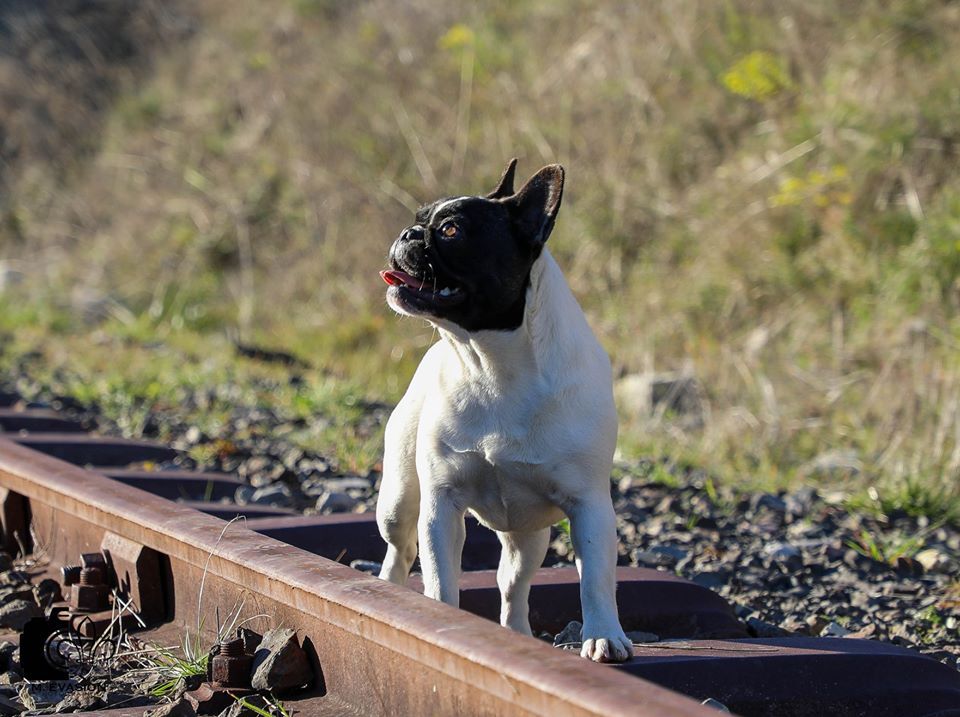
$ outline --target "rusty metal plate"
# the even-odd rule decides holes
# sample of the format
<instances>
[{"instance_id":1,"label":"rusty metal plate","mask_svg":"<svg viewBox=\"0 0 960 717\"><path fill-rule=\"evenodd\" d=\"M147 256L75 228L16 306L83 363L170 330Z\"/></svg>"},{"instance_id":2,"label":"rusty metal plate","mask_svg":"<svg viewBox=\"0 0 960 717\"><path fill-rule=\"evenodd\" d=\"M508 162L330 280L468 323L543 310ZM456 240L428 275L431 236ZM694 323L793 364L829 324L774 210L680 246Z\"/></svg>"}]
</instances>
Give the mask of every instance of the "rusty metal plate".
<instances>
[{"instance_id":1,"label":"rusty metal plate","mask_svg":"<svg viewBox=\"0 0 960 717\"><path fill-rule=\"evenodd\" d=\"M0 430L7 432L25 431L30 432L81 432L85 429L80 423L64 418L55 412L47 409L26 409L22 410L0 407Z\"/></svg>"},{"instance_id":2,"label":"rusty metal plate","mask_svg":"<svg viewBox=\"0 0 960 717\"><path fill-rule=\"evenodd\" d=\"M212 500L233 499L237 489L244 483L231 474L182 471L147 471L132 469L101 467L92 467L95 471L120 482L171 500Z\"/></svg>"},{"instance_id":3,"label":"rusty metal plate","mask_svg":"<svg viewBox=\"0 0 960 717\"><path fill-rule=\"evenodd\" d=\"M295 518L280 518L248 521L248 527L257 532L330 559L345 563L358 559L381 561L386 553L386 545L379 533L373 513L345 513L317 516L302 516ZM500 545L495 533L479 524L476 519L468 516L466 522L466 537L462 563L464 570L475 570L495 568L499 559Z\"/></svg>"},{"instance_id":4,"label":"rusty metal plate","mask_svg":"<svg viewBox=\"0 0 960 717\"><path fill-rule=\"evenodd\" d=\"M708 589L668 573L647 568L617 567L617 599L620 618L624 629L650 632L662 637L746 637L747 633L728 603ZM532 583L530 598L530 620L534 631L559 632L569 621L581 619L578 572L572 567L538 569ZM460 583L460 608L491 620L499 620L500 599L495 570L463 573ZM423 590L419 576L412 576L408 584L413 590Z\"/></svg>"},{"instance_id":5,"label":"rusty metal plate","mask_svg":"<svg viewBox=\"0 0 960 717\"><path fill-rule=\"evenodd\" d=\"M614 668L701 700L712 697L743 717L818 717L825 715L840 717L960 717L960 673L928 657L894 645L866 640L831 638L776 638L721 641L679 641L636 647L636 657L628 663Z\"/></svg>"},{"instance_id":6,"label":"rusty metal plate","mask_svg":"<svg viewBox=\"0 0 960 717\"><path fill-rule=\"evenodd\" d=\"M20 445L75 465L120 466L142 462L163 462L172 460L179 455L176 450L156 443L145 441L101 437L84 434L58 433L11 435L6 438Z\"/></svg>"}]
</instances>

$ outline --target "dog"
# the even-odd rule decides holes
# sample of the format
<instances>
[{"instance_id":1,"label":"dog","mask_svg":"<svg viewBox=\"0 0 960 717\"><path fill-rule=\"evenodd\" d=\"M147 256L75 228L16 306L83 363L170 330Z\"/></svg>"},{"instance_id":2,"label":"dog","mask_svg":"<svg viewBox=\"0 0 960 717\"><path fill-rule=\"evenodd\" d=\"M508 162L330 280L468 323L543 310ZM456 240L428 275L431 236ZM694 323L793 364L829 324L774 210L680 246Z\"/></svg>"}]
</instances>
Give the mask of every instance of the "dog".
<instances>
[{"instance_id":1,"label":"dog","mask_svg":"<svg viewBox=\"0 0 960 717\"><path fill-rule=\"evenodd\" d=\"M389 251L389 269L382 271L388 305L402 315L426 318L441 337L427 352L386 426L382 481L377 506L378 528L388 547L379 577L403 585L419 549L425 595L457 607L466 510L498 535L502 550L496 579L501 593L501 625L531 635L528 602L531 579L547 554L551 526L567 516L579 574L583 622L581 655L600 662L623 662L632 655L632 644L620 626L615 598L617 537L609 480L618 429L609 359L592 333L555 260L545 247L560 209L565 173L556 163L539 170L516 192L513 188L517 159L511 160L494 190L485 196L446 197L418 209L414 224L403 230Z\"/></svg>"}]
</instances>

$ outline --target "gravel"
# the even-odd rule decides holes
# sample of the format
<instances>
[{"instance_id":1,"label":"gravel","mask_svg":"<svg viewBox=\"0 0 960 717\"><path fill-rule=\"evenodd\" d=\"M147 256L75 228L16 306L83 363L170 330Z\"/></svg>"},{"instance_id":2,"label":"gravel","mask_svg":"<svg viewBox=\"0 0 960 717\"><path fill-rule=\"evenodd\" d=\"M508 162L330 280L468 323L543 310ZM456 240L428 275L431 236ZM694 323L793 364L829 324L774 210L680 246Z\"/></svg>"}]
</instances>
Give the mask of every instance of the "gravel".
<instances>
[{"instance_id":1,"label":"gravel","mask_svg":"<svg viewBox=\"0 0 960 717\"><path fill-rule=\"evenodd\" d=\"M615 465L612 488L620 535L619 564L647 566L672 572L717 592L735 606L739 616L754 635L844 635L889 641L916 649L960 669L960 530L956 524L931 525L925 518L906 515L875 516L847 509L842 491L805 485L788 492L746 492L718 483L699 469L682 469L668 462L643 460ZM301 425L266 408L239 406L223 422L217 435L205 435L190 423L190 411L206 399L199 395L147 416L143 436L174 436L174 446L188 450L198 445L221 446L201 468L237 473L247 484L238 491L243 501L277 505L307 512L373 511L379 478L378 465L358 474L340 472L328 456L295 444L289 437ZM827 453L806 468L812 482L840 474L848 477L860 468L849 455ZM68 411L107 435L121 433L117 428L68 398L47 396L43 404ZM568 563L574 560L568 538L558 531L546 564ZM369 431L378 430L389 416L390 407L372 403L366 407ZM227 397L239 389L228 385L212 389ZM178 467L196 467L195 461L185 458Z\"/></svg>"}]
</instances>

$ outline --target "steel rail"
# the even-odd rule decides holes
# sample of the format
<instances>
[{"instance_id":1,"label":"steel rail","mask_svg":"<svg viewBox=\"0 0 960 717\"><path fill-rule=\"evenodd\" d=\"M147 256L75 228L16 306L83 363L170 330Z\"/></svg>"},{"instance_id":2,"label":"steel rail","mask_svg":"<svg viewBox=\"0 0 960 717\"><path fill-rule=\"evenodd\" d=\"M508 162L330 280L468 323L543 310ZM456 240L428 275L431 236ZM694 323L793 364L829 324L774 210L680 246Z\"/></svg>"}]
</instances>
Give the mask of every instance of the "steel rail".
<instances>
[{"instance_id":1,"label":"steel rail","mask_svg":"<svg viewBox=\"0 0 960 717\"><path fill-rule=\"evenodd\" d=\"M707 717L715 712L682 695L583 659L358 571L143 491L0 438L0 486L28 501L37 547L62 565L82 552L99 550L104 535L112 534L159 552L168 562L168 612L182 629L203 624L212 638L215 622L240 603L244 616L268 615L272 624L295 627L320 669L316 713L347 707L364 715L637 715L641 717Z\"/></svg>"}]
</instances>

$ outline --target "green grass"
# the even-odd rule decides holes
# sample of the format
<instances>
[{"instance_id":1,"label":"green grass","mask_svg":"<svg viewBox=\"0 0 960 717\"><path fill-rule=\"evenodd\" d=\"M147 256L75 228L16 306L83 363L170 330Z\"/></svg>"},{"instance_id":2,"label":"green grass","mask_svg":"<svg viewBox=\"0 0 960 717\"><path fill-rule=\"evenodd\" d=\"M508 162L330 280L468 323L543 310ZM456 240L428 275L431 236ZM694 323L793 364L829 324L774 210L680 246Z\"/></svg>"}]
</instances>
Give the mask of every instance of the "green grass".
<instances>
[{"instance_id":1,"label":"green grass","mask_svg":"<svg viewBox=\"0 0 960 717\"><path fill-rule=\"evenodd\" d=\"M16 163L0 211L0 251L23 283L3 290L2 311L10 348L39 351L28 372L104 407L131 434L143 424L145 406L176 402L180 389L264 376L279 388L237 399L271 405L291 415L330 415L332 421L297 438L358 466L376 461L378 439L358 427L359 399L397 401L434 333L425 323L390 316L376 272L414 205L444 194L486 191L511 155L521 157L521 174L558 160L569 170L563 208L550 244L619 373L687 369L701 381L707 410L699 424L671 415L622 415L620 455L700 466L722 483L772 490L808 482L858 498L875 485L884 504L872 508L957 521L960 433L960 184L954 148L960 129L960 30L954 4L941 0L869 1L848 7L809 2L640 5L579 0L461 3L416 13L405 5L349 4L312 0L214 1L189 9L196 32L157 52L147 73L118 93L80 149ZM227 336L292 352L311 364L301 388L284 387L283 372L235 358ZM807 468L818 455L835 449L855 452L864 468L847 476L812 475ZM220 421L229 401L199 411L197 423ZM24 71L20 93L35 96Z\"/></svg>"}]
</instances>

